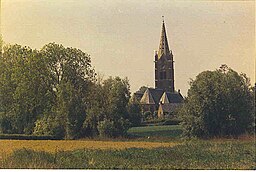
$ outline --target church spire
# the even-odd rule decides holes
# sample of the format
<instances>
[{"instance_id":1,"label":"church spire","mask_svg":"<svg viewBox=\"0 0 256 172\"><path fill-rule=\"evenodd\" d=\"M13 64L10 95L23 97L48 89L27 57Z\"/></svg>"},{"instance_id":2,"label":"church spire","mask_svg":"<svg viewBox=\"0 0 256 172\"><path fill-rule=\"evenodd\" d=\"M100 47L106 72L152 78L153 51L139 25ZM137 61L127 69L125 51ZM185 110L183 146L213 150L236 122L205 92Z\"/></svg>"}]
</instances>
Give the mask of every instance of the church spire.
<instances>
[{"instance_id":1,"label":"church spire","mask_svg":"<svg viewBox=\"0 0 256 172\"><path fill-rule=\"evenodd\" d=\"M167 36L166 32L164 19L163 19L161 36L160 41L159 50L157 54L155 56L155 88L158 88L168 92L174 92L174 71L173 56L172 52L170 52L168 44Z\"/></svg>"},{"instance_id":2,"label":"church spire","mask_svg":"<svg viewBox=\"0 0 256 172\"><path fill-rule=\"evenodd\" d=\"M170 52L169 49L167 37L166 31L165 29L164 16L162 16L163 18L162 30L161 35L159 49L158 53L158 57L161 58L162 54L167 55L169 55Z\"/></svg>"}]
</instances>

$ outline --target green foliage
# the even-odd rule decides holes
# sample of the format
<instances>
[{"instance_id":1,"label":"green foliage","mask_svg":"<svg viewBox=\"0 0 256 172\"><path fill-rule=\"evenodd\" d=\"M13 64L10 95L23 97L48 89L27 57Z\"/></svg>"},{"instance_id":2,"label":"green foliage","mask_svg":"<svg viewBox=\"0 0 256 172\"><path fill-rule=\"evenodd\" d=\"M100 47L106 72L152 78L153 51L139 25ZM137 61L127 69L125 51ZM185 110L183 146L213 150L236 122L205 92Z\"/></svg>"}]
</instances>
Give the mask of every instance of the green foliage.
<instances>
[{"instance_id":1,"label":"green foliage","mask_svg":"<svg viewBox=\"0 0 256 172\"><path fill-rule=\"evenodd\" d=\"M255 143L252 141L248 142L238 141L224 141L220 142L204 141L197 141L193 142L189 142L176 146L168 148L156 148L152 149L132 148L121 150L88 150L90 149L64 152L47 153L45 152L37 152L25 149L15 151L11 156L3 160L1 168L48 168L87 169L125 169L142 170L151 169L158 170L162 169L169 170L183 169L187 170L207 169L226 169L224 170L233 169L245 169L247 170L256 168L255 157Z\"/></svg>"},{"instance_id":2,"label":"green foliage","mask_svg":"<svg viewBox=\"0 0 256 172\"><path fill-rule=\"evenodd\" d=\"M9 117L2 112L0 112L0 133L12 133L12 125L10 120Z\"/></svg>"},{"instance_id":3,"label":"green foliage","mask_svg":"<svg viewBox=\"0 0 256 172\"><path fill-rule=\"evenodd\" d=\"M112 78L111 76L109 79L105 80L101 83L95 83L95 88L94 86L90 92L91 100L88 105L87 114L83 127L82 133L86 136L96 136L99 134L105 137L107 136L116 137L125 135L129 127L129 114L127 110L127 107L130 96L130 87L127 79L121 79L118 77ZM106 133L109 131L105 131L109 126L111 129L110 133Z\"/></svg>"},{"instance_id":4,"label":"green foliage","mask_svg":"<svg viewBox=\"0 0 256 172\"><path fill-rule=\"evenodd\" d=\"M206 71L199 74L194 81L191 81L189 90L188 91L188 96L180 113L183 121L182 125L184 129L184 135L191 137L208 137L232 135L233 136L239 135L245 133L251 126L253 122L253 99L250 88L250 84L248 78L243 74L240 75L236 72L224 65L219 70L213 71Z\"/></svg>"},{"instance_id":5,"label":"green foliage","mask_svg":"<svg viewBox=\"0 0 256 172\"><path fill-rule=\"evenodd\" d=\"M130 100L128 104L128 113L129 117L128 118L130 122L133 127L135 126L139 126L141 124L142 116L142 112L140 104L137 100L134 95L133 95Z\"/></svg>"},{"instance_id":6,"label":"green foliage","mask_svg":"<svg viewBox=\"0 0 256 172\"><path fill-rule=\"evenodd\" d=\"M49 81L47 83L47 69L45 64L45 60L40 54L37 50L33 50L28 47L22 47L18 45L9 45L4 47L4 51L3 56L0 60L0 104L1 110L3 115L8 117L11 122L11 133L22 133L31 134L33 130L35 122L39 114L43 113L47 109L49 104L53 101L52 92Z\"/></svg>"},{"instance_id":7,"label":"green foliage","mask_svg":"<svg viewBox=\"0 0 256 172\"><path fill-rule=\"evenodd\" d=\"M37 120L35 124L35 126L33 134L36 135L41 136L50 135L56 138L60 139L64 138L65 134L65 129L62 123L61 119L58 119L58 116L54 116L53 114L45 114L42 118Z\"/></svg>"},{"instance_id":8,"label":"green foliage","mask_svg":"<svg viewBox=\"0 0 256 172\"><path fill-rule=\"evenodd\" d=\"M89 55L76 48L66 48L60 45L54 43L50 43L42 48L41 52L47 60L47 64L50 71L50 76L49 80L52 82L53 90L55 90L56 105L50 110L57 115L57 120L61 121L58 124L63 126L65 131L65 138L72 139L80 137L80 131L82 127L84 121L86 117L86 105L89 101L87 94L93 84L95 74L92 68L90 63L91 63Z\"/></svg>"},{"instance_id":9,"label":"green foliage","mask_svg":"<svg viewBox=\"0 0 256 172\"><path fill-rule=\"evenodd\" d=\"M105 121L100 121L98 125L99 136L102 137L114 137L116 131L115 126L113 121L107 120L103 120Z\"/></svg>"},{"instance_id":10,"label":"green foliage","mask_svg":"<svg viewBox=\"0 0 256 172\"><path fill-rule=\"evenodd\" d=\"M59 134L63 138L63 132L66 138L71 139L79 137L81 127L85 118L86 105L89 101L87 94L95 79L95 75L91 63L89 55L76 48L66 48L59 44L51 43L44 46L40 51L18 45L10 45L4 46L4 52L0 61L0 124L2 133L21 133L30 134L35 133L48 134L50 133L54 135Z\"/></svg>"}]
</instances>

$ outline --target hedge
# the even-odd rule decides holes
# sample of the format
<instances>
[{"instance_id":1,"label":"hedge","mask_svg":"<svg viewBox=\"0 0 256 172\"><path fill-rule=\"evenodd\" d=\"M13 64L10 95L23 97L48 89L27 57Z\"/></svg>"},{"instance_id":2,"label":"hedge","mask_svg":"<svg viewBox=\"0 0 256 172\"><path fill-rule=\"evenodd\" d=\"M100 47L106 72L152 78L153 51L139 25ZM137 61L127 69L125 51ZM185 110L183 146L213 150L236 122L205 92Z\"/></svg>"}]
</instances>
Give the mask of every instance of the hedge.
<instances>
[{"instance_id":1,"label":"hedge","mask_svg":"<svg viewBox=\"0 0 256 172\"><path fill-rule=\"evenodd\" d=\"M53 136L46 136L32 135L16 134L0 134L0 139L20 140L59 140Z\"/></svg>"}]
</instances>

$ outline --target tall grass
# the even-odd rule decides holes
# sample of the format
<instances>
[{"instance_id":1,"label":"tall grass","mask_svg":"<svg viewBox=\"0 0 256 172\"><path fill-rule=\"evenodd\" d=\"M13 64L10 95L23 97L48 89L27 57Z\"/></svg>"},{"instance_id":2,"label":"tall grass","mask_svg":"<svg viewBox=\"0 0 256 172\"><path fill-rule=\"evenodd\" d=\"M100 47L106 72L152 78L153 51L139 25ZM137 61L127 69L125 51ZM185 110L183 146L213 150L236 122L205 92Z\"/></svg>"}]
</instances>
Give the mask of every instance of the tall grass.
<instances>
[{"instance_id":1,"label":"tall grass","mask_svg":"<svg viewBox=\"0 0 256 172\"><path fill-rule=\"evenodd\" d=\"M252 141L237 141L233 140L231 141L199 141L185 142L184 144L175 146L175 147L147 149L143 148L132 148L121 150L93 150L87 149L61 152L57 151L53 153L39 152L31 150L23 149L15 151L12 155L1 160L1 168L42 168L47 169L54 168L77 169L256 169L255 158L255 143Z\"/></svg>"}]
</instances>

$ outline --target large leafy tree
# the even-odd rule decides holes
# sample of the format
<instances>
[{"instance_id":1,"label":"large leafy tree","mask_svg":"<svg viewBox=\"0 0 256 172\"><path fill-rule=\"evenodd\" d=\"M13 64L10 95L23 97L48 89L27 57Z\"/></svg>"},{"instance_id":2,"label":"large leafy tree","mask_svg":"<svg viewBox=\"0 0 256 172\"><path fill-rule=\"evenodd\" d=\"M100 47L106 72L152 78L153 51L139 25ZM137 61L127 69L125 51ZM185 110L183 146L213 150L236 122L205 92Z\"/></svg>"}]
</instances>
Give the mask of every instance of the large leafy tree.
<instances>
[{"instance_id":1,"label":"large leafy tree","mask_svg":"<svg viewBox=\"0 0 256 172\"><path fill-rule=\"evenodd\" d=\"M253 100L250 82L248 78L243 74L239 74L225 65L222 65L221 68L215 71L204 71L197 76L195 80L191 81L187 99L182 109L181 113L183 121L182 124L184 130L184 134L187 136L203 137L224 136L230 135L234 136L245 133L252 126L253 120Z\"/></svg>"},{"instance_id":2,"label":"large leafy tree","mask_svg":"<svg viewBox=\"0 0 256 172\"><path fill-rule=\"evenodd\" d=\"M32 132L42 134L52 133L64 135L68 138L78 137L77 134L82 125L85 118L85 113L86 107L89 101L87 94L95 75L91 63L89 55L76 48L66 48L60 44L51 43L44 46L40 51L18 45L9 45L5 46L0 62L0 118L1 132L6 133L22 133L31 134ZM48 127L48 125L55 127Z\"/></svg>"},{"instance_id":3,"label":"large leafy tree","mask_svg":"<svg viewBox=\"0 0 256 172\"><path fill-rule=\"evenodd\" d=\"M20 133L24 133L29 134L33 132L34 123L38 116L44 112L53 101L53 99L50 84L47 77L47 67L44 58L39 54L37 50L33 50L28 47L23 47L19 45L9 45L4 47L4 52L0 61L0 96L1 118L4 122L2 128L3 132ZM8 122L7 129L5 127Z\"/></svg>"},{"instance_id":4,"label":"large leafy tree","mask_svg":"<svg viewBox=\"0 0 256 172\"><path fill-rule=\"evenodd\" d=\"M89 97L88 95L90 87L92 86L95 75L94 71L91 65L90 56L78 49L74 48L66 48L60 44L51 43L44 46L40 52L47 62L47 67L50 73L49 80L51 83L52 89L55 93L55 104L52 109L52 113L48 113L50 119L54 118L51 116L54 115L57 120L64 128L65 136L67 139L71 139L79 137L80 130L85 119L86 115L86 107L89 101ZM52 120L52 122L56 123L56 120Z\"/></svg>"}]
</instances>

